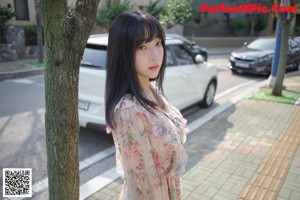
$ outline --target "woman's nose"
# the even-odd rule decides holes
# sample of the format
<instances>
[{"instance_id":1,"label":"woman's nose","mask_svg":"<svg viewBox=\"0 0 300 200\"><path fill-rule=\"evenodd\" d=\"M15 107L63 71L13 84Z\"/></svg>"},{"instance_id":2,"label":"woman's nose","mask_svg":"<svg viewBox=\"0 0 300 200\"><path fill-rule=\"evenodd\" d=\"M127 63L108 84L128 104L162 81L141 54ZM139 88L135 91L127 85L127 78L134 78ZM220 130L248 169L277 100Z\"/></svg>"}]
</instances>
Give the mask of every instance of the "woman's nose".
<instances>
[{"instance_id":1,"label":"woman's nose","mask_svg":"<svg viewBox=\"0 0 300 200\"><path fill-rule=\"evenodd\" d=\"M156 60L159 55L159 52L157 48L152 48L150 52L150 59L152 60Z\"/></svg>"}]
</instances>

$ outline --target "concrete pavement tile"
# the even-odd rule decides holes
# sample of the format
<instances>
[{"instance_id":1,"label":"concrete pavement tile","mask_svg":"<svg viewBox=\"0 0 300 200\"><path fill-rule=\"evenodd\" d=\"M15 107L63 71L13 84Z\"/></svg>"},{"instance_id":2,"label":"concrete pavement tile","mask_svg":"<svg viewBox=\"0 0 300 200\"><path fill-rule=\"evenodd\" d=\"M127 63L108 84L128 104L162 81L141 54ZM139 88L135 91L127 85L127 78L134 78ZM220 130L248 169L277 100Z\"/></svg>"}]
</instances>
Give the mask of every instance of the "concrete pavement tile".
<instances>
[{"instance_id":1,"label":"concrete pavement tile","mask_svg":"<svg viewBox=\"0 0 300 200\"><path fill-rule=\"evenodd\" d=\"M291 195L292 191L292 190L288 188L282 187L278 195L278 196L282 198L289 199Z\"/></svg>"},{"instance_id":2,"label":"concrete pavement tile","mask_svg":"<svg viewBox=\"0 0 300 200\"><path fill-rule=\"evenodd\" d=\"M204 196L200 194L196 193L191 193L190 195L185 198L185 200L211 200L211 199Z\"/></svg>"},{"instance_id":3,"label":"concrete pavement tile","mask_svg":"<svg viewBox=\"0 0 300 200\"><path fill-rule=\"evenodd\" d=\"M279 198L278 196L276 200L290 200L285 198L280 197Z\"/></svg>"},{"instance_id":4,"label":"concrete pavement tile","mask_svg":"<svg viewBox=\"0 0 300 200\"><path fill-rule=\"evenodd\" d=\"M232 199L224 197L218 194L215 196L214 196L212 200L232 200Z\"/></svg>"},{"instance_id":5,"label":"concrete pavement tile","mask_svg":"<svg viewBox=\"0 0 300 200\"><path fill-rule=\"evenodd\" d=\"M293 191L289 200L299 200L300 198L300 192Z\"/></svg>"},{"instance_id":6,"label":"concrete pavement tile","mask_svg":"<svg viewBox=\"0 0 300 200\"><path fill-rule=\"evenodd\" d=\"M237 199L238 196L239 195L232 192L221 189L220 192L219 190L216 196L221 196L227 199L234 200L232 199Z\"/></svg>"},{"instance_id":7,"label":"concrete pavement tile","mask_svg":"<svg viewBox=\"0 0 300 200\"><path fill-rule=\"evenodd\" d=\"M233 173L229 173L225 171L223 171L219 170L221 171L221 175L218 177L220 180L224 180L224 181L228 180L228 179L232 174Z\"/></svg>"},{"instance_id":8,"label":"concrete pavement tile","mask_svg":"<svg viewBox=\"0 0 300 200\"><path fill-rule=\"evenodd\" d=\"M226 192L230 192L232 188L236 186L236 185L231 183L225 182L227 183L223 185L221 189L222 190Z\"/></svg>"},{"instance_id":9,"label":"concrete pavement tile","mask_svg":"<svg viewBox=\"0 0 300 200\"><path fill-rule=\"evenodd\" d=\"M211 185L209 185L205 183L201 183L196 189L195 187L194 193L196 193L200 195L203 195L210 186Z\"/></svg>"},{"instance_id":10,"label":"concrete pavement tile","mask_svg":"<svg viewBox=\"0 0 300 200\"><path fill-rule=\"evenodd\" d=\"M224 185L225 181L226 180L221 180L216 177L209 177L205 179L204 182L204 183L208 184L217 188L220 188Z\"/></svg>"},{"instance_id":11,"label":"concrete pavement tile","mask_svg":"<svg viewBox=\"0 0 300 200\"><path fill-rule=\"evenodd\" d=\"M242 177L247 178L245 179L250 179L250 178L253 174L255 170L256 169L245 169L243 175L242 173Z\"/></svg>"},{"instance_id":12,"label":"concrete pavement tile","mask_svg":"<svg viewBox=\"0 0 300 200\"><path fill-rule=\"evenodd\" d=\"M235 195L236 197L240 194L244 187L244 184L240 184L238 185L234 185L236 186L232 188L230 192L231 193Z\"/></svg>"},{"instance_id":13,"label":"concrete pavement tile","mask_svg":"<svg viewBox=\"0 0 300 200\"><path fill-rule=\"evenodd\" d=\"M284 187L289 188L294 191L299 192L300 192L300 184L295 182L285 181L283 185Z\"/></svg>"},{"instance_id":14,"label":"concrete pavement tile","mask_svg":"<svg viewBox=\"0 0 300 200\"><path fill-rule=\"evenodd\" d=\"M183 194L183 199L188 199L188 196L190 196L192 192L186 191L184 191Z\"/></svg>"},{"instance_id":15,"label":"concrete pavement tile","mask_svg":"<svg viewBox=\"0 0 300 200\"><path fill-rule=\"evenodd\" d=\"M286 180L296 182L297 178L297 174L292 172L289 172L287 176L286 175Z\"/></svg>"},{"instance_id":16,"label":"concrete pavement tile","mask_svg":"<svg viewBox=\"0 0 300 200\"><path fill-rule=\"evenodd\" d=\"M204 196L205 196L211 199L212 198L213 198L218 191L219 189L215 187L210 187L204 192Z\"/></svg>"}]
</instances>

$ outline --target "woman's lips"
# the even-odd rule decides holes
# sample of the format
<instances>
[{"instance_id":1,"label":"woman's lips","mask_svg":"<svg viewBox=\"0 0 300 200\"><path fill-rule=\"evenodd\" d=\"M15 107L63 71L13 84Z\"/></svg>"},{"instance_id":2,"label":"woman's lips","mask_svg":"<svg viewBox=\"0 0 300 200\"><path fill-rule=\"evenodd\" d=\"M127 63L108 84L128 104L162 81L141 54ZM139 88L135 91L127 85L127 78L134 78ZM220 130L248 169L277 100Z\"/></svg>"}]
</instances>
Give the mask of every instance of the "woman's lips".
<instances>
[{"instance_id":1,"label":"woman's lips","mask_svg":"<svg viewBox=\"0 0 300 200\"><path fill-rule=\"evenodd\" d=\"M159 67L159 65L155 65L148 68L151 70L157 70Z\"/></svg>"}]
</instances>

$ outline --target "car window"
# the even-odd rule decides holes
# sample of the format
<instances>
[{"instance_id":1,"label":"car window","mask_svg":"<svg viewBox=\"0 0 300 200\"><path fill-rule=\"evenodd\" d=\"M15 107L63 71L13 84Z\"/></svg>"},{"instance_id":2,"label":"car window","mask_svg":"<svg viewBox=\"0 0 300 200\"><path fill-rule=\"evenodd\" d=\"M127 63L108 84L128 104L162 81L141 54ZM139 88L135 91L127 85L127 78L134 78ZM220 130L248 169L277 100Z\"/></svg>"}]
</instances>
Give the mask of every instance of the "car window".
<instances>
[{"instance_id":1,"label":"car window","mask_svg":"<svg viewBox=\"0 0 300 200\"><path fill-rule=\"evenodd\" d=\"M87 44L86 48L85 48L83 56L81 62L81 66L88 67L94 67L102 69L105 69L106 67L106 57L107 53L106 46L101 46L97 45Z\"/></svg>"},{"instance_id":2,"label":"car window","mask_svg":"<svg viewBox=\"0 0 300 200\"><path fill-rule=\"evenodd\" d=\"M194 64L194 62L193 58L185 48L180 45L171 45L169 46L170 50L171 51L172 51L175 57L177 64L178 65L187 65Z\"/></svg>"},{"instance_id":3,"label":"car window","mask_svg":"<svg viewBox=\"0 0 300 200\"><path fill-rule=\"evenodd\" d=\"M289 44L290 48L295 49L293 48L297 48L297 42L293 41L294 40L289 40Z\"/></svg>"},{"instance_id":4,"label":"car window","mask_svg":"<svg viewBox=\"0 0 300 200\"><path fill-rule=\"evenodd\" d=\"M275 48L275 39L267 38L261 38L263 39L259 39L255 40L246 46L249 47L247 48L262 50L274 50Z\"/></svg>"},{"instance_id":5,"label":"car window","mask_svg":"<svg viewBox=\"0 0 300 200\"><path fill-rule=\"evenodd\" d=\"M174 56L172 52L168 46L166 48L166 66L169 67L174 66L176 65L176 61Z\"/></svg>"}]
</instances>

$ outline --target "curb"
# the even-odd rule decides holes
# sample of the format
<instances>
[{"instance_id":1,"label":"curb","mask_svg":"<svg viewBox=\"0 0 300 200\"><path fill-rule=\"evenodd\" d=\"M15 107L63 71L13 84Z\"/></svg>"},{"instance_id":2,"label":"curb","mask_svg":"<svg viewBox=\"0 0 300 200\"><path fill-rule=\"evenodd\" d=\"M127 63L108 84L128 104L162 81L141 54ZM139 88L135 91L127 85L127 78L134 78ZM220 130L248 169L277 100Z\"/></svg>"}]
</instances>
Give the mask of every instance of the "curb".
<instances>
[{"instance_id":1,"label":"curb","mask_svg":"<svg viewBox=\"0 0 300 200\"><path fill-rule=\"evenodd\" d=\"M34 75L39 75L44 73L44 68L40 68L42 69L36 69L22 70L11 72L4 72L0 73L0 81L7 79L23 78L26 77Z\"/></svg>"}]
</instances>

